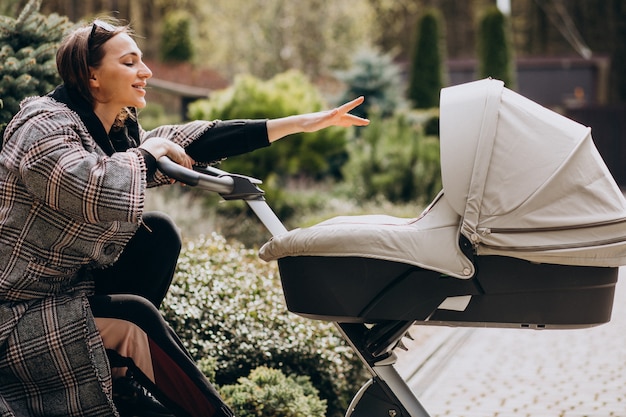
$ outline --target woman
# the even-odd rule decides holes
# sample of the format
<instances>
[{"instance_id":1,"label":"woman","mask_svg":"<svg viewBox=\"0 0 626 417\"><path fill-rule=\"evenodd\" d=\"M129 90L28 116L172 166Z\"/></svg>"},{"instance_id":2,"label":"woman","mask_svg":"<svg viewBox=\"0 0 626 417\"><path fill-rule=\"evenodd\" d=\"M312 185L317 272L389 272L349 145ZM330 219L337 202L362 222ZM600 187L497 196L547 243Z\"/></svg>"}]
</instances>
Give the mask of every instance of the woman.
<instances>
[{"instance_id":1,"label":"woman","mask_svg":"<svg viewBox=\"0 0 626 417\"><path fill-rule=\"evenodd\" d=\"M113 398L112 368L117 376L131 372L133 378L147 388L175 415L220 416L232 415L208 381L202 375L157 310L169 286L180 247L180 236L167 216L143 212L146 187L170 184L170 179L156 169L156 160L165 155L186 168L263 147L292 133L315 131L330 126L367 126L368 121L347 113L364 101L362 97L333 110L270 120L218 122L197 121L177 126L164 126L146 133L136 121L135 109L145 107L145 88L152 73L146 65L128 27L98 20L71 33L62 43L57 54L57 67L64 83L46 96L27 99L6 129L0 157L0 416L111 416L117 413ZM169 413L157 406L153 414Z\"/></svg>"}]
</instances>

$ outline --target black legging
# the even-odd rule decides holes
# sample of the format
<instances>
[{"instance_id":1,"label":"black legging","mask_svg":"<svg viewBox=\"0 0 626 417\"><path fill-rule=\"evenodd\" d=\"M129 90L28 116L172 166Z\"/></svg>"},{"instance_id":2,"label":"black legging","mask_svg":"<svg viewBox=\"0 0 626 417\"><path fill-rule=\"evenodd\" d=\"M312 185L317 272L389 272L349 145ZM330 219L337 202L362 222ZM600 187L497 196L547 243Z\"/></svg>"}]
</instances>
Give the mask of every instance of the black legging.
<instances>
[{"instance_id":1,"label":"black legging","mask_svg":"<svg viewBox=\"0 0 626 417\"><path fill-rule=\"evenodd\" d=\"M116 352L108 352L112 365L128 367L139 381L163 404L178 416L233 416L229 408L224 404L216 390L201 372L174 332L162 317L158 310L171 283L182 244L177 228L169 217L161 213L145 213L143 219L144 224L130 241L117 262L109 268L95 271L96 295L90 298L91 308L95 318L111 318L125 320L137 325L147 335L154 372L155 384L128 358L124 358Z\"/></svg>"}]
</instances>

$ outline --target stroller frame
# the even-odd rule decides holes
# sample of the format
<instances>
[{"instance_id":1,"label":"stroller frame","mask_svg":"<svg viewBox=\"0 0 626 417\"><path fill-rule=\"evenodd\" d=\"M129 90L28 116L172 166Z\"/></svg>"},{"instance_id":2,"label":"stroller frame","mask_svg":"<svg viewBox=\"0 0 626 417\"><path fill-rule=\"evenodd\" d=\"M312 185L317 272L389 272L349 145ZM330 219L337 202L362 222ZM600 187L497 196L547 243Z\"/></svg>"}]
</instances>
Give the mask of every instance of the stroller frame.
<instances>
[{"instance_id":1,"label":"stroller frame","mask_svg":"<svg viewBox=\"0 0 626 417\"><path fill-rule=\"evenodd\" d=\"M332 313L308 313L298 310L300 302L298 298L290 299L290 294L306 293L307 289L298 287L289 289L290 263L293 258L279 259L279 268L289 310L306 317L334 322L337 329L347 343L357 355L372 376L355 395L346 412L345 417L369 417L373 416L390 417L430 417L428 413L395 368L397 357L394 349L405 349L403 338L412 338L408 331L414 324L460 326L509 327L541 329L547 327L568 328L567 320L560 324L559 304L548 308L548 322L556 322L555 326L536 321L534 315L514 317L508 322L502 322L485 320L491 313L479 305L474 313L470 312L469 319L459 319L455 311L437 313L437 308L446 297L444 293L430 302L429 307L421 312L417 319L413 316L403 318L371 319L366 315L344 315ZM168 175L186 184L219 193L225 200L244 200L273 236L278 236L288 231L265 201L263 191L258 188L259 180L209 167L189 170L164 157L158 161L159 169ZM598 306L597 311L588 322L584 321L571 326L576 328L592 326L609 321L612 305L613 290L617 279L617 268L591 268L596 275L601 277L601 283L597 284L598 298L594 303ZM467 293L468 289L475 291L475 284L470 281L442 279L435 282L457 282L460 286L459 293ZM556 266L580 272L584 276L589 267ZM309 263L319 261L316 257L305 257ZM546 302L550 304L556 300L548 295ZM574 281L585 281L574 276ZM305 276L300 282L308 282ZM578 302L576 298L566 302ZM385 268L384 261L379 267ZM581 287L586 288L587 284L583 283ZM328 285L336 281L329 280Z\"/></svg>"}]
</instances>

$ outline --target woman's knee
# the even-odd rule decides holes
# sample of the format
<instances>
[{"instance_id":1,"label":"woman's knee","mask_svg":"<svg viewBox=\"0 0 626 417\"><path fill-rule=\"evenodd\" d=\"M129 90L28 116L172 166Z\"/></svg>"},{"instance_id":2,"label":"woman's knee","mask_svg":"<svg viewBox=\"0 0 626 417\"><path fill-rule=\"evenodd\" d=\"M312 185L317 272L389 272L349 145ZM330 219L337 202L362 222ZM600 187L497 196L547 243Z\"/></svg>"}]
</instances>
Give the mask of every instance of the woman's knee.
<instances>
[{"instance_id":1,"label":"woman's knee","mask_svg":"<svg viewBox=\"0 0 626 417\"><path fill-rule=\"evenodd\" d=\"M162 327L166 323L159 311L154 304L144 297L132 294L114 294L112 295L103 295L91 297L90 300L92 311L95 317L110 318L125 320L134 323L148 333L152 329Z\"/></svg>"},{"instance_id":2,"label":"woman's knee","mask_svg":"<svg viewBox=\"0 0 626 417\"><path fill-rule=\"evenodd\" d=\"M149 212L145 212L142 217L142 222L153 235L166 239L169 241L181 241L181 235L180 230L170 216L165 213L156 211L151 211Z\"/></svg>"}]
</instances>

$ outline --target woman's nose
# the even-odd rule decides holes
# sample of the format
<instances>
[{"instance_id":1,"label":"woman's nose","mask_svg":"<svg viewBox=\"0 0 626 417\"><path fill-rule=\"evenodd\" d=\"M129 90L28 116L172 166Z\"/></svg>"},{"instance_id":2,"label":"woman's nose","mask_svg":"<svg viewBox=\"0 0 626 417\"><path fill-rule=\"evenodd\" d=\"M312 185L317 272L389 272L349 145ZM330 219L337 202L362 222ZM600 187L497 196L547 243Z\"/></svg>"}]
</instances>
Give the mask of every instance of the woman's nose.
<instances>
[{"instance_id":1,"label":"woman's nose","mask_svg":"<svg viewBox=\"0 0 626 417\"><path fill-rule=\"evenodd\" d=\"M146 64L142 62L142 67L140 70L140 76L144 78L151 78L152 76L152 72Z\"/></svg>"}]
</instances>

